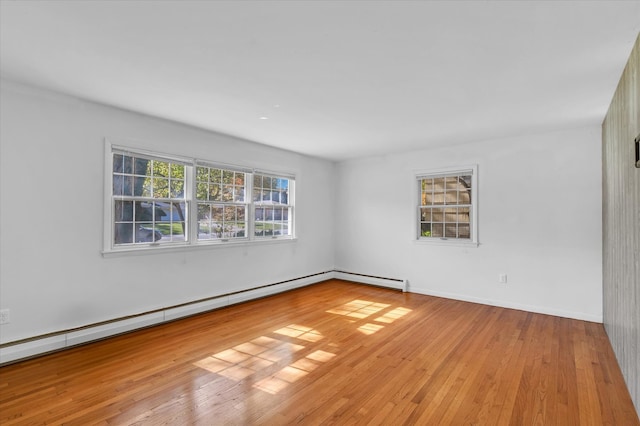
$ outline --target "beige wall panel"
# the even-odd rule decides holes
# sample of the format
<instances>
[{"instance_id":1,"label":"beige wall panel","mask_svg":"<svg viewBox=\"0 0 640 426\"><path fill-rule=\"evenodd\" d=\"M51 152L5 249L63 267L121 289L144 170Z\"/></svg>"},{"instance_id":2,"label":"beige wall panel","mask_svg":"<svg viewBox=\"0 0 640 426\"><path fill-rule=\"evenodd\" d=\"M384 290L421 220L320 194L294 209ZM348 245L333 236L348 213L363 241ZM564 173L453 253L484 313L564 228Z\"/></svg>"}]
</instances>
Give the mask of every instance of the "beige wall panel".
<instances>
[{"instance_id":1,"label":"beige wall panel","mask_svg":"<svg viewBox=\"0 0 640 426\"><path fill-rule=\"evenodd\" d=\"M603 245L604 323L636 408L640 413L640 169L634 167L635 159L634 139L640 134L640 39L639 35L603 123Z\"/></svg>"}]
</instances>

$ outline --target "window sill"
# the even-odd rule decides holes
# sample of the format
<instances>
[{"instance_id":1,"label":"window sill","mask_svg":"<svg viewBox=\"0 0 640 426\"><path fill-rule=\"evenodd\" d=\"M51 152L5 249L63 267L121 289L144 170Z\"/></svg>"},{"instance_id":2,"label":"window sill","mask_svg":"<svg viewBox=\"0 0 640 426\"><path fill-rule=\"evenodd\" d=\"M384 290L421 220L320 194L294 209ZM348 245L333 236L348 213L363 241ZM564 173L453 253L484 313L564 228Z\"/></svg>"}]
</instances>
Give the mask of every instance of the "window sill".
<instances>
[{"instance_id":1,"label":"window sill","mask_svg":"<svg viewBox=\"0 0 640 426\"><path fill-rule=\"evenodd\" d=\"M270 238L249 240L233 241L200 242L195 244L151 246L142 246L127 248L111 249L103 250L101 253L103 257L122 257L140 255L146 255L156 253L164 253L192 251L230 247L257 246L261 245L291 243L297 242L297 238L292 237L290 238Z\"/></svg>"},{"instance_id":2,"label":"window sill","mask_svg":"<svg viewBox=\"0 0 640 426\"><path fill-rule=\"evenodd\" d=\"M455 239L449 239L427 238L420 238L413 241L416 243L422 245L422 244L427 245L453 246L456 247L472 247L476 248L479 246L479 242L469 241L463 241Z\"/></svg>"}]
</instances>

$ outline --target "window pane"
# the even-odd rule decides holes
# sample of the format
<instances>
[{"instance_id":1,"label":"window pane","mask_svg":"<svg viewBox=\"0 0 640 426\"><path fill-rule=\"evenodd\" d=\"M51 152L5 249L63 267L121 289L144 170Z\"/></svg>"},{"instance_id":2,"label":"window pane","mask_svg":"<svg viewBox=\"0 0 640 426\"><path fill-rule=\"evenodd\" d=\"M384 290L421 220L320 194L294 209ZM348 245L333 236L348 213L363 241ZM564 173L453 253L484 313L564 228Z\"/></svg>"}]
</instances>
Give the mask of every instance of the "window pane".
<instances>
[{"instance_id":1,"label":"window pane","mask_svg":"<svg viewBox=\"0 0 640 426\"><path fill-rule=\"evenodd\" d=\"M234 172L232 171L224 170L223 173L223 183L228 184L233 184L234 182Z\"/></svg>"},{"instance_id":2,"label":"window pane","mask_svg":"<svg viewBox=\"0 0 640 426\"><path fill-rule=\"evenodd\" d=\"M135 202L134 207L134 217L136 221L153 221L153 203L143 202Z\"/></svg>"},{"instance_id":3,"label":"window pane","mask_svg":"<svg viewBox=\"0 0 640 426\"><path fill-rule=\"evenodd\" d=\"M222 222L212 222L211 225L211 238L214 239L218 239L223 237L223 227Z\"/></svg>"},{"instance_id":4,"label":"window pane","mask_svg":"<svg viewBox=\"0 0 640 426\"><path fill-rule=\"evenodd\" d=\"M443 192L437 192L433 194L433 199L432 204L437 205L443 205L445 200L445 196Z\"/></svg>"},{"instance_id":5,"label":"window pane","mask_svg":"<svg viewBox=\"0 0 640 426\"><path fill-rule=\"evenodd\" d=\"M458 195L458 200L459 204L470 204L471 202L471 190L472 189L461 186Z\"/></svg>"},{"instance_id":6,"label":"window pane","mask_svg":"<svg viewBox=\"0 0 640 426\"><path fill-rule=\"evenodd\" d=\"M263 188L265 189L269 189L269 190L273 188L272 185L272 178L270 177L265 177L267 176L263 177Z\"/></svg>"},{"instance_id":7,"label":"window pane","mask_svg":"<svg viewBox=\"0 0 640 426\"><path fill-rule=\"evenodd\" d=\"M208 182L209 178L209 169L206 167L197 167L196 170L196 180L199 182Z\"/></svg>"},{"instance_id":8,"label":"window pane","mask_svg":"<svg viewBox=\"0 0 640 426\"><path fill-rule=\"evenodd\" d=\"M134 165L134 158L130 156L123 156L123 168L122 172L128 174L129 174L133 173Z\"/></svg>"},{"instance_id":9,"label":"window pane","mask_svg":"<svg viewBox=\"0 0 640 426\"><path fill-rule=\"evenodd\" d=\"M471 239L470 238L470 224L466 223L468 224L459 224L458 229L459 238Z\"/></svg>"},{"instance_id":10,"label":"window pane","mask_svg":"<svg viewBox=\"0 0 640 426\"><path fill-rule=\"evenodd\" d=\"M185 167L184 165L175 164L171 164L170 171L170 176L175 179L184 179L185 177L184 171Z\"/></svg>"},{"instance_id":11,"label":"window pane","mask_svg":"<svg viewBox=\"0 0 640 426\"><path fill-rule=\"evenodd\" d=\"M445 237L450 238L457 238L457 225L455 224L446 224L445 227Z\"/></svg>"},{"instance_id":12,"label":"window pane","mask_svg":"<svg viewBox=\"0 0 640 426\"><path fill-rule=\"evenodd\" d=\"M203 240L210 239L211 237L211 230L209 221L200 221L198 224L198 239Z\"/></svg>"},{"instance_id":13,"label":"window pane","mask_svg":"<svg viewBox=\"0 0 640 426\"><path fill-rule=\"evenodd\" d=\"M184 196L184 188L185 182L182 180L171 180L170 187L171 185L171 190L169 196L171 198L183 198Z\"/></svg>"},{"instance_id":14,"label":"window pane","mask_svg":"<svg viewBox=\"0 0 640 426\"><path fill-rule=\"evenodd\" d=\"M150 197L152 193L151 186L151 178L147 177L134 177L133 194L135 196Z\"/></svg>"},{"instance_id":15,"label":"window pane","mask_svg":"<svg viewBox=\"0 0 640 426\"><path fill-rule=\"evenodd\" d=\"M223 188L222 197L222 201L229 202L233 201L233 186L229 185L224 185Z\"/></svg>"},{"instance_id":16,"label":"window pane","mask_svg":"<svg viewBox=\"0 0 640 426\"><path fill-rule=\"evenodd\" d=\"M214 168L210 169L210 182L219 184L222 183L222 170L218 169L212 169Z\"/></svg>"},{"instance_id":17,"label":"window pane","mask_svg":"<svg viewBox=\"0 0 640 426\"><path fill-rule=\"evenodd\" d=\"M120 196L124 195L124 176L120 175L113 175L112 183L113 189L112 189L114 197L115 196Z\"/></svg>"},{"instance_id":18,"label":"window pane","mask_svg":"<svg viewBox=\"0 0 640 426\"><path fill-rule=\"evenodd\" d=\"M136 158L135 157L133 161L134 163L134 174L139 175L144 175L142 176L150 175L149 164L150 166L151 161L146 159Z\"/></svg>"},{"instance_id":19,"label":"window pane","mask_svg":"<svg viewBox=\"0 0 640 426\"><path fill-rule=\"evenodd\" d=\"M127 201L115 200L115 211L114 218L115 222L121 222L126 221L130 222L133 221L133 201Z\"/></svg>"},{"instance_id":20,"label":"window pane","mask_svg":"<svg viewBox=\"0 0 640 426\"><path fill-rule=\"evenodd\" d=\"M162 234L153 228L153 223L145 223L137 222L135 225L135 242L139 243L142 242L154 242L158 241L162 239Z\"/></svg>"},{"instance_id":21,"label":"window pane","mask_svg":"<svg viewBox=\"0 0 640 426\"><path fill-rule=\"evenodd\" d=\"M452 176L450 177L446 177L445 180L445 187L446 191L456 191L458 184L458 177L456 176Z\"/></svg>"},{"instance_id":22,"label":"window pane","mask_svg":"<svg viewBox=\"0 0 640 426\"><path fill-rule=\"evenodd\" d=\"M222 189L220 185L216 184L210 184L209 187L209 200L212 201L221 201L222 199Z\"/></svg>"},{"instance_id":23,"label":"window pane","mask_svg":"<svg viewBox=\"0 0 640 426\"><path fill-rule=\"evenodd\" d=\"M245 221L246 219L246 208L244 207L236 207L236 217L238 221Z\"/></svg>"},{"instance_id":24,"label":"window pane","mask_svg":"<svg viewBox=\"0 0 640 426\"><path fill-rule=\"evenodd\" d=\"M236 220L236 210L235 206L224 206L224 221L227 222L231 222Z\"/></svg>"},{"instance_id":25,"label":"window pane","mask_svg":"<svg viewBox=\"0 0 640 426\"><path fill-rule=\"evenodd\" d=\"M421 209L421 215L420 220L424 222L429 222L432 220L431 217L431 209L428 209L425 208Z\"/></svg>"},{"instance_id":26,"label":"window pane","mask_svg":"<svg viewBox=\"0 0 640 426\"><path fill-rule=\"evenodd\" d=\"M453 223L457 222L457 209L455 208L448 208L446 209L445 210L445 222L452 223L453 221Z\"/></svg>"},{"instance_id":27,"label":"window pane","mask_svg":"<svg viewBox=\"0 0 640 426\"><path fill-rule=\"evenodd\" d=\"M444 221L444 217L443 210L441 209L432 209L432 221L435 222L442 222Z\"/></svg>"},{"instance_id":28,"label":"window pane","mask_svg":"<svg viewBox=\"0 0 640 426\"><path fill-rule=\"evenodd\" d=\"M443 237L443 224L441 223L432 223L432 237Z\"/></svg>"},{"instance_id":29,"label":"window pane","mask_svg":"<svg viewBox=\"0 0 640 426\"><path fill-rule=\"evenodd\" d=\"M222 207L212 206L211 210L212 216L212 220L216 222L222 222L223 220L223 209Z\"/></svg>"},{"instance_id":30,"label":"window pane","mask_svg":"<svg viewBox=\"0 0 640 426\"><path fill-rule=\"evenodd\" d=\"M237 187L236 187L234 191L234 200L232 201L239 202L243 202L245 197L245 187L241 186Z\"/></svg>"},{"instance_id":31,"label":"window pane","mask_svg":"<svg viewBox=\"0 0 640 426\"><path fill-rule=\"evenodd\" d=\"M181 202L179 203L171 203L171 220L178 223L179 227L175 229L173 233L176 234L176 230L179 235L185 235L186 217L186 203Z\"/></svg>"},{"instance_id":32,"label":"window pane","mask_svg":"<svg viewBox=\"0 0 640 426\"><path fill-rule=\"evenodd\" d=\"M430 237L432 236L431 231L431 223L422 223L421 226L421 236L424 237Z\"/></svg>"},{"instance_id":33,"label":"window pane","mask_svg":"<svg viewBox=\"0 0 640 426\"><path fill-rule=\"evenodd\" d=\"M154 160L152 161L153 169L153 174L154 176L165 177L169 177L169 164L170 163L162 161Z\"/></svg>"},{"instance_id":34,"label":"window pane","mask_svg":"<svg viewBox=\"0 0 640 426\"><path fill-rule=\"evenodd\" d=\"M198 183L196 187L196 199L204 201L208 200L208 193L209 185L205 183Z\"/></svg>"},{"instance_id":35,"label":"window pane","mask_svg":"<svg viewBox=\"0 0 640 426\"><path fill-rule=\"evenodd\" d=\"M429 192L423 192L421 195L421 205L433 205L434 203L434 199L433 194L430 190Z\"/></svg>"},{"instance_id":36,"label":"window pane","mask_svg":"<svg viewBox=\"0 0 640 426\"><path fill-rule=\"evenodd\" d=\"M236 232L235 236L238 238L244 238L246 234L246 227L245 222L239 222L237 223L236 224Z\"/></svg>"},{"instance_id":37,"label":"window pane","mask_svg":"<svg viewBox=\"0 0 640 426\"><path fill-rule=\"evenodd\" d=\"M459 222L468 223L470 222L470 209L467 207L463 207L458 209L458 220Z\"/></svg>"},{"instance_id":38,"label":"window pane","mask_svg":"<svg viewBox=\"0 0 640 426\"><path fill-rule=\"evenodd\" d=\"M153 198L169 198L169 180L162 178L153 178Z\"/></svg>"},{"instance_id":39,"label":"window pane","mask_svg":"<svg viewBox=\"0 0 640 426\"><path fill-rule=\"evenodd\" d=\"M113 172L122 173L123 169L123 164L124 160L123 159L123 155L119 154L114 154L113 157L113 166L112 170Z\"/></svg>"},{"instance_id":40,"label":"window pane","mask_svg":"<svg viewBox=\"0 0 640 426\"><path fill-rule=\"evenodd\" d=\"M114 227L114 245L125 244L129 244L133 243L133 233L134 225L131 223L116 223Z\"/></svg>"}]
</instances>

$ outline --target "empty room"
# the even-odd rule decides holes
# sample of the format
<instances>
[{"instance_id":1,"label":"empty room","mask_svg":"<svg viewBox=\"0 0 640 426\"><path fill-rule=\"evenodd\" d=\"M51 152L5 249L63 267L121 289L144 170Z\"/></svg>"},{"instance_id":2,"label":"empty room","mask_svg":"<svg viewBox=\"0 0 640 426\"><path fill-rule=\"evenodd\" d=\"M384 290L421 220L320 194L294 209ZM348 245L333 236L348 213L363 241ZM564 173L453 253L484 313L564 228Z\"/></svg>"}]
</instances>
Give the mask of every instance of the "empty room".
<instances>
[{"instance_id":1,"label":"empty room","mask_svg":"<svg viewBox=\"0 0 640 426\"><path fill-rule=\"evenodd\" d=\"M640 425L640 1L380 1L0 0L0 425L284 425L288 424L471 425Z\"/></svg>"}]
</instances>

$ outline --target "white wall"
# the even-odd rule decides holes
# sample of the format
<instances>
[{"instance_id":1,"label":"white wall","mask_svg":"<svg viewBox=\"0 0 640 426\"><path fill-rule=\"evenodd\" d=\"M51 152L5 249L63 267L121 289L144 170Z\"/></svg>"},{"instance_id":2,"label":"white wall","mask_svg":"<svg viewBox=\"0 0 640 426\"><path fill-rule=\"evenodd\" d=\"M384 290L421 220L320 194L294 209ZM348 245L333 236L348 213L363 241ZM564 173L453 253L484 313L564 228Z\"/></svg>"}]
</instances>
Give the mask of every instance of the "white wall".
<instances>
[{"instance_id":1,"label":"white wall","mask_svg":"<svg viewBox=\"0 0 640 426\"><path fill-rule=\"evenodd\" d=\"M0 343L11 341L165 307L216 295L322 272L333 268L333 233L330 178L335 165L331 163L166 121L87 102L3 80L1 86L0 125L0 307L11 309L11 323L0 326ZM104 258L101 254L103 234L103 182L104 154L103 141L105 137L128 140L135 146L158 151L274 170L296 173L296 212L298 241Z\"/></svg>"},{"instance_id":2,"label":"white wall","mask_svg":"<svg viewBox=\"0 0 640 426\"><path fill-rule=\"evenodd\" d=\"M62 330L333 269L408 280L411 291L602 322L600 129L595 127L348 161L336 164L161 120L56 94L2 80L0 88L0 308L11 308L11 323L0 327L0 343ZM278 244L239 246L105 258L101 255L103 228L103 137L128 140L139 148L296 173L297 241ZM473 163L479 164L479 248L437 246L415 243L416 171ZM508 273L508 285L498 284L498 273Z\"/></svg>"},{"instance_id":3,"label":"white wall","mask_svg":"<svg viewBox=\"0 0 640 426\"><path fill-rule=\"evenodd\" d=\"M335 181L337 186L336 215L336 267L347 271L396 278L408 279L410 291L601 322L602 311L601 174L601 135L598 126L567 131L474 143L446 148L347 161L338 164ZM473 248L423 244L415 242L417 190L415 171L467 164L479 164L479 247ZM508 274L508 284L498 284L498 273Z\"/></svg>"}]
</instances>

